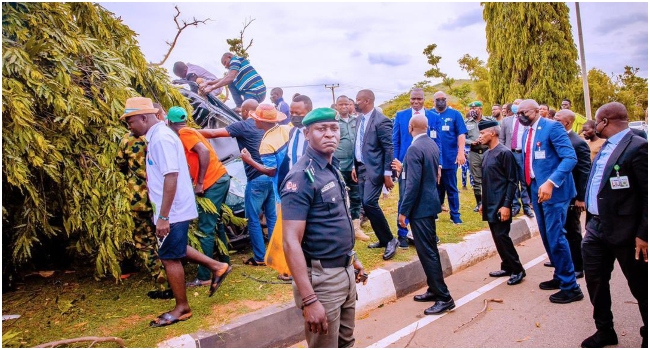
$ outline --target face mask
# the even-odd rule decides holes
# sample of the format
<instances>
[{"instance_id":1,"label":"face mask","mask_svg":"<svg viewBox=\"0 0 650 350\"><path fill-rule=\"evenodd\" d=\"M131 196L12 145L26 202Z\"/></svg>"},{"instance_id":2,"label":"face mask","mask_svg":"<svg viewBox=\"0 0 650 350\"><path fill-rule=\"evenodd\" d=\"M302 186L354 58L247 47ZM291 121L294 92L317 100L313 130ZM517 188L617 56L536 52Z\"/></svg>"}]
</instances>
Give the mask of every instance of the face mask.
<instances>
[{"instance_id":1,"label":"face mask","mask_svg":"<svg viewBox=\"0 0 650 350\"><path fill-rule=\"evenodd\" d=\"M598 129L598 125L601 123L597 124L596 125L594 129L594 132L597 137L602 138L602 134L601 134L603 130L604 130L607 125L605 125L599 132ZM601 122L602 124L602 121Z\"/></svg>"},{"instance_id":2,"label":"face mask","mask_svg":"<svg viewBox=\"0 0 650 350\"><path fill-rule=\"evenodd\" d=\"M522 113L518 113L517 115L518 121L519 119L520 124L527 127L532 125L533 123L533 121L529 119Z\"/></svg>"},{"instance_id":3,"label":"face mask","mask_svg":"<svg viewBox=\"0 0 650 350\"><path fill-rule=\"evenodd\" d=\"M291 123L296 127L301 128L303 127L302 121L304 117L305 116L296 116L292 115L290 118Z\"/></svg>"},{"instance_id":4,"label":"face mask","mask_svg":"<svg viewBox=\"0 0 650 350\"><path fill-rule=\"evenodd\" d=\"M436 100L435 103L436 109L440 111L444 110L445 109L447 105L445 100Z\"/></svg>"}]
</instances>

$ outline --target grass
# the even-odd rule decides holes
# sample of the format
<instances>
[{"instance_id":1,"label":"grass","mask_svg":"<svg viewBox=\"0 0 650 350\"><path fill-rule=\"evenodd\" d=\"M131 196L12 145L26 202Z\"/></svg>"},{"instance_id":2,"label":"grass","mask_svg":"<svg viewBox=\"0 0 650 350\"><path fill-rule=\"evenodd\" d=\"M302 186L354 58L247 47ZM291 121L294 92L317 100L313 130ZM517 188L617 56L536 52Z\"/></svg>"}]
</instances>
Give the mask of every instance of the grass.
<instances>
[{"instance_id":1,"label":"grass","mask_svg":"<svg viewBox=\"0 0 650 350\"><path fill-rule=\"evenodd\" d=\"M213 297L208 299L208 287L188 289L188 298L193 311L193 318L169 327L154 329L148 327L149 321L165 311L173 309L174 300L152 300L145 295L152 287L147 274L141 272L120 283L109 280L96 281L92 276L91 267L74 271L58 271L46 279L35 273L25 277L25 283L18 286L17 291L2 294L2 315L19 314L20 318L2 322L3 347L33 347L39 344L56 340L88 336L115 336L124 339L128 347L154 347L160 342L173 337L202 330L213 330L230 322L233 318L262 308L272 304L284 303L293 300L291 285L264 283L253 280L243 274L268 282L278 282L275 271L266 267L252 267L243 265L242 260L251 256L250 250L232 255L234 271ZM437 231L442 243L454 243L462 240L467 233L478 231L487 227L478 214L471 211L475 205L473 194L470 189L461 191L461 217L464 223L458 226L451 223L448 213L443 212L437 224ZM366 249L368 242L357 242L355 248L367 271L371 271L385 264L381 257L383 249ZM396 188L387 198L381 199L380 203L394 233L396 232L397 192ZM415 249L411 247L407 250L400 249L393 261L408 261L416 255ZM186 280L192 280L196 273L196 266L186 265ZM114 347L116 343L103 343L94 346ZM90 343L77 343L70 346L88 346ZM376 241L376 236L371 235L371 242ZM365 230L370 231L370 225L366 224Z\"/></svg>"}]
</instances>

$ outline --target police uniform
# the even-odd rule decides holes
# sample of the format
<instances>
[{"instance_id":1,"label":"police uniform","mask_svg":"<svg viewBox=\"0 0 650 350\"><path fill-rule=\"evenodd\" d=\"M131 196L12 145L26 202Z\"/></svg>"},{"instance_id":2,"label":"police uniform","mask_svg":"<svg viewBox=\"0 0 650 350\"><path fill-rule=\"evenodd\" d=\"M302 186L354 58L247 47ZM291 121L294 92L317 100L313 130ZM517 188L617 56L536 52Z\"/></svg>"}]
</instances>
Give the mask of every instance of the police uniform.
<instances>
[{"instance_id":1,"label":"police uniform","mask_svg":"<svg viewBox=\"0 0 650 350\"><path fill-rule=\"evenodd\" d=\"M480 133L478 126L479 122L470 117L465 120L465 124L467 129L466 145L470 147L468 159L470 169L470 173L473 178L473 189L477 204L477 205L474 211L478 211L478 207L481 202L482 170L483 155L489 148L485 145L470 145L479 138ZM483 105L479 102L475 101L470 104L470 107L480 107ZM494 121L494 119L483 115L482 120Z\"/></svg>"},{"instance_id":2,"label":"police uniform","mask_svg":"<svg viewBox=\"0 0 650 350\"><path fill-rule=\"evenodd\" d=\"M153 212L148 197L145 166L146 144L144 137L136 138L130 133L126 133L121 141L116 161L120 169L126 177L131 197L131 208L135 227L133 233L134 246L125 247L124 255L129 258L133 253L133 249L151 275L158 284L158 288L163 289L163 285L166 281L166 275L161 262L157 254L157 242L155 234L155 227L152 221Z\"/></svg>"},{"instance_id":3,"label":"police uniform","mask_svg":"<svg viewBox=\"0 0 650 350\"><path fill-rule=\"evenodd\" d=\"M349 207L346 202L348 197L344 179L339 170L339 162L335 157L330 164L326 158L309 146L305 153L292 168L281 185L280 190L283 220L306 221L305 230L301 244L307 267L308 274L314 291L325 310L330 328L328 334L320 335L306 331L306 336L309 347L351 347L354 343L354 325L356 296L355 275L353 265L353 249L355 241L353 226ZM294 282L293 287L296 306L302 309L303 303L300 294Z\"/></svg>"}]
</instances>

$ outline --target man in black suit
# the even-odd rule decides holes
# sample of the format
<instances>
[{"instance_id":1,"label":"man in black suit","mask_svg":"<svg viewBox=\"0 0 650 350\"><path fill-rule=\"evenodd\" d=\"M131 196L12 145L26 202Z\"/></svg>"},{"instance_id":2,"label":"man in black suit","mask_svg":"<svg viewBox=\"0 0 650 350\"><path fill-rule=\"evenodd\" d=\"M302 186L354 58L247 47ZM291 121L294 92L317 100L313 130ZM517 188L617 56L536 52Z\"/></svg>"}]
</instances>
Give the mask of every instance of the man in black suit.
<instances>
[{"instance_id":1,"label":"man in black suit","mask_svg":"<svg viewBox=\"0 0 650 350\"><path fill-rule=\"evenodd\" d=\"M567 213L564 229L566 230L566 237L569 243L576 278L584 278L582 252L581 254L582 229L580 219L581 213L586 210L585 198L586 188L589 176L591 165L590 150L588 145L585 140L572 130L575 119L575 115L570 109L562 109L555 114L554 119L562 124L567 131L571 143L575 150L578 162L577 165L573 168L572 173L577 193L576 197L571 200Z\"/></svg>"},{"instance_id":2,"label":"man in black suit","mask_svg":"<svg viewBox=\"0 0 650 350\"><path fill-rule=\"evenodd\" d=\"M647 184L648 172L648 144L646 140L632 133L628 126L628 115L625 106L617 102L612 102L602 106L596 113L596 124L595 131L597 136L608 139L594 160L587 189L587 215L586 234L582 243L585 278L591 302L594 307L593 316L596 324L597 332L583 341L581 347L602 347L619 343L613 325L612 302L609 283L615 260L618 260L621 269L627 280L631 293L637 300L643 322L640 332L642 337L641 348L647 348L648 284L648 188Z\"/></svg>"},{"instance_id":3,"label":"man in black suit","mask_svg":"<svg viewBox=\"0 0 650 350\"><path fill-rule=\"evenodd\" d=\"M374 93L370 90L360 90L356 97L359 113L356 126L357 134L355 142L355 166L352 172L352 179L359 183L359 191L365 215L369 220L379 242L369 245L368 248L386 248L383 256L383 260L389 260L396 254L398 242L393 235L378 202L384 185L390 191L393 187L391 163L393 154L392 133L392 121L374 108Z\"/></svg>"},{"instance_id":4,"label":"man in black suit","mask_svg":"<svg viewBox=\"0 0 650 350\"><path fill-rule=\"evenodd\" d=\"M425 315L439 314L454 308L455 304L444 281L439 252L436 243L436 232L435 217L441 210L437 188L440 151L434 141L428 137L428 119L424 116L414 116L409 123L409 131L413 138L412 144L408 149L404 159L404 166L401 176L405 184L398 220L400 225L405 228L407 217L410 223L417 253L426 275L428 288L426 293L414 296L414 300L422 302L435 301L434 305L424 311Z\"/></svg>"},{"instance_id":5,"label":"man in black suit","mask_svg":"<svg viewBox=\"0 0 650 350\"><path fill-rule=\"evenodd\" d=\"M482 176L484 180L482 184L482 199L479 210L482 214L483 220L488 222L497 251L501 259L501 266L500 270L488 273L492 277L499 277L510 276L507 285L515 285L520 283L526 275L512 240L509 236L512 221L511 210L511 204L515 195L517 184L517 163L511 150L499 142L499 135L501 131L499 124L496 120L482 120L478 125L480 135L478 141L489 148L483 159L482 166Z\"/></svg>"}]
</instances>

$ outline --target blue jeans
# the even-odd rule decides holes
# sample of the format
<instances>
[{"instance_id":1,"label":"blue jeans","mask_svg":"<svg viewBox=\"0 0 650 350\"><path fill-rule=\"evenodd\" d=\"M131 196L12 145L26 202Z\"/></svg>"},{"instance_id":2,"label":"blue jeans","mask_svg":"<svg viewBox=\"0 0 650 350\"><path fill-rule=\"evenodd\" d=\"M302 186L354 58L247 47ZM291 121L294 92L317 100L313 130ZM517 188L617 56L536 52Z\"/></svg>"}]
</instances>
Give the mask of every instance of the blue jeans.
<instances>
[{"instance_id":1,"label":"blue jeans","mask_svg":"<svg viewBox=\"0 0 650 350\"><path fill-rule=\"evenodd\" d=\"M241 107L244 100L249 99L253 99L259 102L259 103L263 102L266 96L266 87L256 92L248 91L242 92L238 90L234 83L230 83L228 87L231 93L233 100L237 107Z\"/></svg>"},{"instance_id":2,"label":"blue jeans","mask_svg":"<svg viewBox=\"0 0 650 350\"><path fill-rule=\"evenodd\" d=\"M247 183L245 191L245 214L248 221L248 231L253 249L254 260L260 262L264 261L266 250L260 220L260 215L263 210L265 215L268 229L268 235L270 240L277 218L275 200L274 185L272 179L264 174Z\"/></svg>"}]
</instances>

